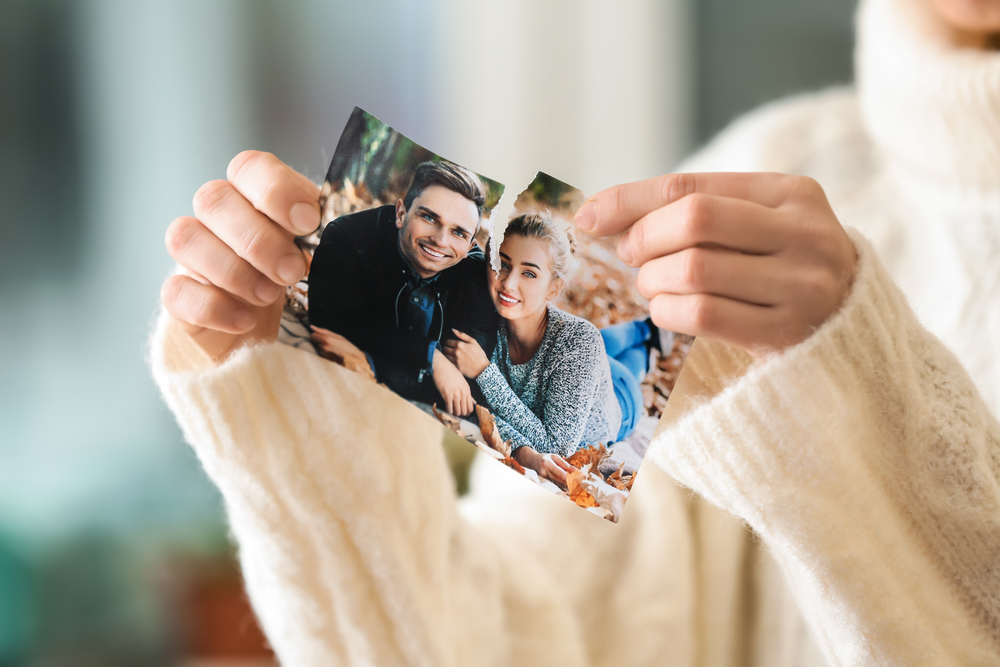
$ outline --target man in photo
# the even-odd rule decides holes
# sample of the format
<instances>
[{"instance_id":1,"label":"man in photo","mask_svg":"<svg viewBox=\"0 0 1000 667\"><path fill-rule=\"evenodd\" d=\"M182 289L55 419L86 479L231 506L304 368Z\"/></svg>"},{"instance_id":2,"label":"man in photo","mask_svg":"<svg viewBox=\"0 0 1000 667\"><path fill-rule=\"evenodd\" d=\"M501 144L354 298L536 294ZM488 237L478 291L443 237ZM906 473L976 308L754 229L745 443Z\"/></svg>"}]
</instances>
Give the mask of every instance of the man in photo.
<instances>
[{"instance_id":1,"label":"man in photo","mask_svg":"<svg viewBox=\"0 0 1000 667\"><path fill-rule=\"evenodd\" d=\"M488 192L477 174L446 161L421 162L403 199L396 203L343 216L328 224L314 253L308 280L310 325L338 333L364 353L376 379L406 399L439 405L455 415L466 415L473 411L478 391L442 353L441 342L454 337L453 329L470 335L491 352L495 344L498 318L487 289L485 256L475 242Z\"/></svg>"}]
</instances>

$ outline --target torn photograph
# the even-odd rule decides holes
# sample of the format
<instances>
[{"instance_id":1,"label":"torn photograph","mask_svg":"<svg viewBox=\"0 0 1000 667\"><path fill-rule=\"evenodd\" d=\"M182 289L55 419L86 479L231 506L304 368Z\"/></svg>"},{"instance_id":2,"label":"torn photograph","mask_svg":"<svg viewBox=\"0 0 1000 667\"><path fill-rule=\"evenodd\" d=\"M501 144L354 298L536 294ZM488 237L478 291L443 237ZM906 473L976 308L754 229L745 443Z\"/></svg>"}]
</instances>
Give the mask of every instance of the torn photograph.
<instances>
[{"instance_id":1,"label":"torn photograph","mask_svg":"<svg viewBox=\"0 0 1000 667\"><path fill-rule=\"evenodd\" d=\"M649 318L647 304L635 287L635 272L615 255L616 238L594 238L575 229L570 220L585 198L581 191L541 172L518 197L507 221L494 220L504 186L427 150L357 107L340 138L321 191L322 226L313 234L296 239L310 261L307 277L288 289L279 340L347 367L402 397L501 464L601 517L617 523L652 435L693 339L658 329Z\"/></svg>"}]
</instances>

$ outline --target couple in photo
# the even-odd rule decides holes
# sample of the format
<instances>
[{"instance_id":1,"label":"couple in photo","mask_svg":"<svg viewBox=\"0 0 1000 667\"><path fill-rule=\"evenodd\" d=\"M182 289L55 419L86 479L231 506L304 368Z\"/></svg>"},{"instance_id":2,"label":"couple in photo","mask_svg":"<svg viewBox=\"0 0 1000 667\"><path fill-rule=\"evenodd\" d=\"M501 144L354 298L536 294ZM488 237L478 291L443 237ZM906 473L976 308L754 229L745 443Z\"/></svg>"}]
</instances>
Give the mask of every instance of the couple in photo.
<instances>
[{"instance_id":1,"label":"couple in photo","mask_svg":"<svg viewBox=\"0 0 1000 667\"><path fill-rule=\"evenodd\" d=\"M640 384L648 369L650 347L659 347L659 332L649 320L624 323L598 330L593 324L553 306L564 286L575 242L568 226L543 214L523 214L510 221L499 249L500 269L494 272L477 242L487 191L477 174L444 160L420 163L402 201L343 216L328 224L314 253L309 275L309 319L317 349L383 384L406 399L439 406L460 417L470 414L477 403L490 408L502 437L512 441L516 461L561 484L571 467L564 459L580 447L623 440L634 428L643 408Z\"/></svg>"}]
</instances>

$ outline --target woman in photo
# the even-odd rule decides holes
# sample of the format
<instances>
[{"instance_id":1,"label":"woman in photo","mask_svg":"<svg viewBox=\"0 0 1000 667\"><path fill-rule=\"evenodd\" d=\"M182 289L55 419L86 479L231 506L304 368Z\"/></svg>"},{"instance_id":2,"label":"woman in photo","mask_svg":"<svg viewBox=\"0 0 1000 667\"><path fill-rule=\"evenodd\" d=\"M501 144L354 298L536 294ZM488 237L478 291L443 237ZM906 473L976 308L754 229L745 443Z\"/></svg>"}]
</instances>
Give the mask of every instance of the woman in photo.
<instances>
[{"instance_id":1,"label":"woman in photo","mask_svg":"<svg viewBox=\"0 0 1000 667\"><path fill-rule=\"evenodd\" d=\"M508 224L499 250L500 271L487 270L491 297L502 319L493 356L489 358L472 337L456 330L457 339L444 343L445 354L467 378L475 379L495 416L502 438L513 440L514 458L540 475L562 485L569 466L562 457L570 455L580 447L618 440L624 423L634 423L635 401L624 402L619 398L602 335L592 323L558 309L552 303L562 291L571 254L576 243L566 224L537 213L518 216Z\"/></svg>"}]
</instances>

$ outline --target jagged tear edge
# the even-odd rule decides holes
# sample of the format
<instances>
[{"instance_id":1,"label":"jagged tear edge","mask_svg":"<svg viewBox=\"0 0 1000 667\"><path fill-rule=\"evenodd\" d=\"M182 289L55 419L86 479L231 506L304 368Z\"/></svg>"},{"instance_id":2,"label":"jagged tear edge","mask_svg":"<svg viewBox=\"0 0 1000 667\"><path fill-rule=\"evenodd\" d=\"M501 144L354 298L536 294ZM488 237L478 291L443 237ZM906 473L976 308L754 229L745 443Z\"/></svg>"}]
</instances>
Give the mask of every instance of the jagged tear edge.
<instances>
[{"instance_id":1,"label":"jagged tear edge","mask_svg":"<svg viewBox=\"0 0 1000 667\"><path fill-rule=\"evenodd\" d=\"M540 172L536 172L534 176L521 188L517 191L517 195L509 205L505 204L511 189L506 186L490 215L489 221L490 227L489 234L490 238L489 251L489 259L491 267L495 273L499 273L500 268L499 249L507 224L511 218L518 199L538 177ZM498 226L498 221L503 221L502 227Z\"/></svg>"}]
</instances>

